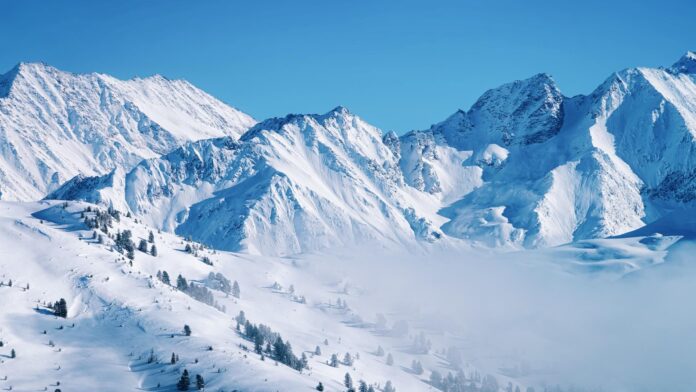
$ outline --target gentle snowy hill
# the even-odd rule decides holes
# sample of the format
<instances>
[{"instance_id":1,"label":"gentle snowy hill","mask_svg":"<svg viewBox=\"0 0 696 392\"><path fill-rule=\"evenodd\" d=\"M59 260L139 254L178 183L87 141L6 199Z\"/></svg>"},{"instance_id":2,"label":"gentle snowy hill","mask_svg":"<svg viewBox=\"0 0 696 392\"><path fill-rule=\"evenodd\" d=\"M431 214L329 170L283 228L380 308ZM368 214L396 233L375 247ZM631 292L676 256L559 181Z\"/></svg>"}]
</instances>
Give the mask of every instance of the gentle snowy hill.
<instances>
[{"instance_id":1,"label":"gentle snowy hill","mask_svg":"<svg viewBox=\"0 0 696 392\"><path fill-rule=\"evenodd\" d=\"M71 74L40 63L22 63L0 77L0 200L38 200L67 180L78 174L87 175L104 174L115 168L128 170L143 159L155 157L170 151L188 141L224 136L237 137L256 122L251 117L219 101L183 80L169 80L160 76L122 81L104 74Z\"/></svg>"}]
</instances>

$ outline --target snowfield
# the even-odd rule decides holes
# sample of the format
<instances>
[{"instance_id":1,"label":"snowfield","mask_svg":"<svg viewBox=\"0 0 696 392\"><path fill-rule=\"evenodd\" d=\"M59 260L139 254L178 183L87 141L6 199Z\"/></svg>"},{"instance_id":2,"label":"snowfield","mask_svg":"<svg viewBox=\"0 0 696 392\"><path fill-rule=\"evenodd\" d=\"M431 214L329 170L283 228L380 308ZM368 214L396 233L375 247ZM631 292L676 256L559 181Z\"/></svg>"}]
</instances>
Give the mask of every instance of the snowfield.
<instances>
[{"instance_id":1,"label":"snowfield","mask_svg":"<svg viewBox=\"0 0 696 392\"><path fill-rule=\"evenodd\" d=\"M344 279L313 275L309 260L268 258L201 249L197 258L184 251L186 241L180 237L155 231L156 257L137 251L132 267L125 256L110 249L111 239L99 245L79 217L88 204L72 202L66 209L61 202L21 203L2 202L0 206L0 268L3 285L0 289L0 339L3 343L0 371L0 386L17 391L55 389L59 383L62 390L173 390L183 368L203 376L209 390L277 391L282 390L312 390L321 380L328 390L340 390L345 372L350 372L356 383L361 379L382 387L388 379L402 391L430 390L423 377L408 371L412 359L420 359L424 365L446 368L439 355L409 354L409 338L390 337L386 328L374 326L375 313L365 313L363 322L358 311L361 299L355 301ZM296 354L309 356L309 369L299 372L268 358L264 361L253 351L254 343L244 339L235 328L239 310L255 323L266 324L290 341ZM180 274L192 282L205 282L210 272L220 273L240 283L241 299L214 290L215 301L226 308L224 312L196 300L157 279L157 271L167 271L172 281ZM135 241L148 237L150 228L124 217L110 231L132 230ZM45 304L54 302L64 297L68 304L68 318L56 318ZM333 352L342 360L346 352L359 357L352 366L331 367L326 364ZM380 345L396 359L393 366L386 365L385 358L373 354ZM185 323L194 331L188 338L181 333ZM172 352L181 358L174 366L169 363ZM213 267L201 262L203 254L211 258ZM337 306L338 297L349 303L348 308ZM9 359L10 348L16 350L17 358ZM147 363L152 351L157 360ZM319 345L322 355L312 354ZM294 284L295 295L287 289ZM299 296L306 298L306 303L300 303Z\"/></svg>"},{"instance_id":2,"label":"snowfield","mask_svg":"<svg viewBox=\"0 0 696 392\"><path fill-rule=\"evenodd\" d=\"M409 286L412 261L395 261L404 271L395 282L381 272L389 262L352 252L278 258L213 250L122 216L107 229L111 236L129 229L136 245L153 233L157 256L135 250L133 260L114 250L115 242L99 229L103 244L85 224L99 207L81 202L52 202L26 203L0 202L0 342L0 378L0 386L17 391L47 390L174 390L183 369L203 377L208 391L310 391L321 382L329 392L344 390L343 379L347 371L356 383L362 380L382 391L388 379L400 391L434 390L430 380L432 372L461 374L466 384L486 392L493 376L501 388L536 386L556 376L547 369L550 363L509 350L490 356L502 345L482 337L480 329L463 328L453 320L467 314L466 323L476 326L478 301L465 306L456 298L442 314L438 300L428 304L437 286L415 292L424 298L414 302L399 284ZM654 236L599 240L521 254L520 260L553 260L534 264L534 268L563 271L560 275L593 272L603 280L614 281L627 273L663 263L679 237ZM252 323L264 323L291 343L295 355L307 355L307 367L300 372L274 360L272 353L254 353L254 343L243 336L244 324L237 331L235 318L241 310ZM210 272L240 283L240 299L213 288L214 307L195 299L175 287L178 274L186 278L190 284L206 286ZM471 265L461 273L469 274L465 298L479 290L476 276L489 274ZM432 268L455 271L461 268L434 257L420 255ZM48 306L63 297L67 302L67 318L56 317ZM380 283L375 287L363 265L372 265ZM166 270L172 285L162 283L157 274ZM334 352L341 363L336 368L327 364ZM411 367L415 359L425 371L418 375ZM355 359L352 365L342 364L346 352ZM173 352L180 358L176 364L169 363ZM183 333L184 325L190 325L191 337ZM194 247L195 255L186 251L187 244ZM387 364L387 355L393 356L393 365ZM509 271L498 276L506 282ZM442 287L448 287L447 279L441 279ZM17 358L10 358L10 350L15 350ZM380 346L385 354L376 355ZM533 341L540 336L526 336ZM314 355L317 346L322 354Z\"/></svg>"}]
</instances>

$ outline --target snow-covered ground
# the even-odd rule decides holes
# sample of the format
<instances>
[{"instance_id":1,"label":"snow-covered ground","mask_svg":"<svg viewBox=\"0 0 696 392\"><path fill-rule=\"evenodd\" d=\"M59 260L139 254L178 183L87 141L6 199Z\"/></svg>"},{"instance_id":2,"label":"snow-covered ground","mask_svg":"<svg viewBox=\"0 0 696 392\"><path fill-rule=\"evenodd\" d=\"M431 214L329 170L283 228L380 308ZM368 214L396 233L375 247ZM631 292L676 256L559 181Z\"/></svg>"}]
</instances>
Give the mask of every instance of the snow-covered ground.
<instances>
[{"instance_id":1,"label":"snow-covered ground","mask_svg":"<svg viewBox=\"0 0 696 392\"><path fill-rule=\"evenodd\" d=\"M113 250L114 241L102 232L103 245L84 224L81 215L90 218L97 207L86 203L53 201L32 203L0 202L0 341L0 387L17 391L48 390L174 390L183 369L202 375L209 390L278 391L311 390L321 381L328 391L342 391L346 371L357 382L362 379L381 390L389 379L399 391L434 390L429 381L432 371L465 375L467 382L485 390L480 377L493 375L502 389L509 383L523 389L557 377L547 368L552 365L527 347L541 337L517 330L521 341L503 350L511 331L491 325L500 341L491 340L480 324L490 298L473 301L472 293L490 296L483 287L486 280L507 284L510 272L460 268L457 264L439 259L436 253L418 255L412 260L389 261L350 251L281 258L217 251L203 248L178 236L158 231L123 215L109 230L110 235L130 229L136 246L153 231L157 257L136 250L132 266L126 256ZM661 263L678 237L653 237L595 240L548 250L526 251L519 260L548 260L533 264L533 269L568 271L573 263L613 282L627 272ZM264 323L291 343L294 354L308 356L308 368L300 372L254 352L254 343L242 336L244 325L237 331L235 318L241 310L252 323ZM210 272L220 273L241 286L240 298L212 289L217 308L196 300L174 287L179 273L191 283L204 284ZM445 308L437 290L455 290L447 281L461 273L462 297L453 296ZM58 318L46 305L65 297L68 305L68 318ZM331 367L327 363L334 352L342 362L346 352L355 358L354 364ZM166 285L157 278L158 271L167 271L173 285ZM418 375L410 368L414 360L421 362L424 372ZM421 287L410 286L412 279L427 279L439 280L423 282ZM422 332L429 349L414 342ZM418 264L417 271L439 270L443 275L411 271ZM190 325L192 336L183 336L184 324ZM192 245L198 255L185 252L186 244ZM509 253L502 257L517 261L519 254ZM399 333L401 321L407 321L407 332ZM173 352L180 357L176 364L169 363ZM519 344L530 356L511 348ZM527 323L526 316L519 320L521 329ZM386 363L388 353L394 358L391 366ZM386 355L376 355L380 345ZM10 350L15 350L17 358L10 358ZM522 316L512 310L512 319ZM482 259L499 257L481 254ZM313 354L318 345L322 355ZM202 262L207 256L213 265Z\"/></svg>"},{"instance_id":2,"label":"snow-covered ground","mask_svg":"<svg viewBox=\"0 0 696 392\"><path fill-rule=\"evenodd\" d=\"M349 372L357 384L359 379L383 387L388 379L401 391L429 390L426 375L416 375L410 370L412 359L420 360L426 368L449 369L441 354L413 354L409 337L390 336L389 329L395 320L387 314L385 325L376 326L376 310L352 288L345 277L314 273L310 264L320 258L310 255L306 260L260 257L201 249L196 257L184 251L186 240L173 235L155 232L156 257L137 251L131 267L126 256L111 250L112 239L99 244L79 218L87 203L71 203L66 209L61 202L20 203L4 202L0 204L0 279L5 283L0 289L0 338L2 342L0 372L0 386L18 391L54 389L59 381L62 390L172 390L183 369L203 376L210 390L243 390L248 391L309 390L322 382L329 391L341 390L345 372ZM264 362L253 350L255 344L244 339L235 327L234 317L242 310L251 322L266 324L290 342L296 355L309 355L309 369L299 372L268 358ZM156 279L157 271L167 271L174 285L179 273L191 282L204 282L211 271L240 282L241 299L214 290L215 301L226 308L224 312L196 300ZM123 216L109 232L131 230L135 243L147 238L150 228ZM68 319L56 318L45 305L66 298L68 305ZM352 366L340 365L336 368L326 365L332 353L336 353L341 361L347 352L358 358ZM380 345L395 358L392 366L386 365L386 357L374 354ZM194 331L190 337L181 335L185 323ZM181 358L176 365L169 364L173 352ZM158 360L147 364L152 349ZM211 259L213 266L201 262L203 255ZM346 308L336 305L339 298L348 303ZM16 358L9 358L11 348L16 351ZM322 355L313 354L318 345ZM246 345L251 351L242 350L239 345ZM293 284L295 295L288 292Z\"/></svg>"}]
</instances>

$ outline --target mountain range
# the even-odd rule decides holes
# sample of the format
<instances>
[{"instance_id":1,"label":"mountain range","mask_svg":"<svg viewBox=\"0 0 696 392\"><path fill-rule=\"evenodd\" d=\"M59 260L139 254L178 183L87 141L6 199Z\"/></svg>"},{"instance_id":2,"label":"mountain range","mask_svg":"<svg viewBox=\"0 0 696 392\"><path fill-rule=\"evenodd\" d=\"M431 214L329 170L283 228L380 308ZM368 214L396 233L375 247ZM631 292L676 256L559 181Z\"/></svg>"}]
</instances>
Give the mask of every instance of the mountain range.
<instances>
[{"instance_id":1,"label":"mountain range","mask_svg":"<svg viewBox=\"0 0 696 392\"><path fill-rule=\"evenodd\" d=\"M159 76L122 81L101 74L73 75L42 64L21 64L0 78L0 198L9 200L70 199L105 204L131 213L150 225L191 238L219 249L271 255L287 255L367 242L391 246L482 245L496 247L547 247L585 239L622 235L693 205L696 194L696 54L689 52L668 68L631 68L614 73L590 94L566 98L549 74L540 74L486 91L469 110L461 110L429 128L400 135L383 132L341 106L323 114L294 114L259 122L182 81L171 81Z\"/></svg>"}]
</instances>

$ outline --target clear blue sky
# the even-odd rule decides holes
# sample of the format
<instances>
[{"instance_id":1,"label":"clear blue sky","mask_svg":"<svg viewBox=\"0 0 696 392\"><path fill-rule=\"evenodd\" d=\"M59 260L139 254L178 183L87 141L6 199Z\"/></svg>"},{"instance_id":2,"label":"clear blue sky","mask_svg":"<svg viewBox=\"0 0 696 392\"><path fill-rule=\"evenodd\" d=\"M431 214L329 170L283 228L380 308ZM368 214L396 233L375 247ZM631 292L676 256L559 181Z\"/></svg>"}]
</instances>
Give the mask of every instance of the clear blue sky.
<instances>
[{"instance_id":1,"label":"clear blue sky","mask_svg":"<svg viewBox=\"0 0 696 392\"><path fill-rule=\"evenodd\" d=\"M108 73L121 78L159 73L172 78L183 78L259 119L288 113L325 112L340 103L382 129L400 132L424 128L441 120L459 108L467 109L482 92L499 84L541 72L551 73L567 96L589 92L615 70L631 66L671 65L685 50L696 49L696 1L595 1L482 0L478 1L297 0L199 1L0 1L0 74L20 61L43 61L67 71Z\"/></svg>"}]
</instances>

